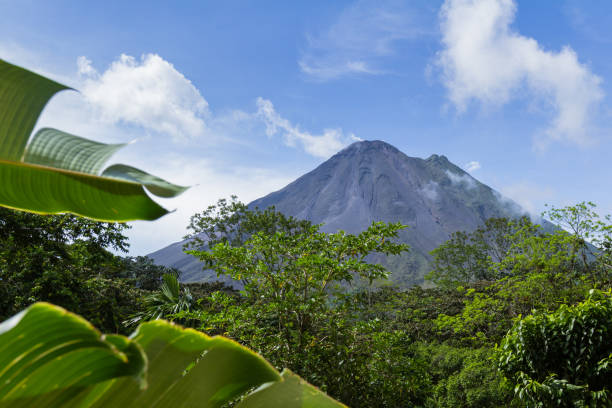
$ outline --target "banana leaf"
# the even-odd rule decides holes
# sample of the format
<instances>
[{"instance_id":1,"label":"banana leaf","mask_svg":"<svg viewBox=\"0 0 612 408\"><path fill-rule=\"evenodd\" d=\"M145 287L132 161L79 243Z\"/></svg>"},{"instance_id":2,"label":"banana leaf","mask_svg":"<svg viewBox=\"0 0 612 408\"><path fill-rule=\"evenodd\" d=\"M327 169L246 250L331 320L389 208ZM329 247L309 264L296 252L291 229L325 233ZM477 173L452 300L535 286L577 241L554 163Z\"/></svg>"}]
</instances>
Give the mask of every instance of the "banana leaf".
<instances>
[{"instance_id":1,"label":"banana leaf","mask_svg":"<svg viewBox=\"0 0 612 408\"><path fill-rule=\"evenodd\" d=\"M0 59L0 206L43 214L71 213L102 221L155 220L168 212L149 197L147 192L162 197L174 197L185 191L188 187L178 186L127 165L117 164L102 171L104 164L123 144L103 144L55 129L47 128L40 129L29 141L37 120L46 104L56 93L70 88L37 74Z\"/></svg>"},{"instance_id":2,"label":"banana leaf","mask_svg":"<svg viewBox=\"0 0 612 408\"><path fill-rule=\"evenodd\" d=\"M47 303L36 303L0 325L0 407L39 407L43 408L68 407L220 407L230 402L241 400L238 406L243 408L268 407L302 408L313 407L331 408L343 406L286 369L281 375L260 356L231 340L219 336L213 337L160 320L144 323L128 338L117 335L102 335L84 319L61 308Z\"/></svg>"}]
</instances>

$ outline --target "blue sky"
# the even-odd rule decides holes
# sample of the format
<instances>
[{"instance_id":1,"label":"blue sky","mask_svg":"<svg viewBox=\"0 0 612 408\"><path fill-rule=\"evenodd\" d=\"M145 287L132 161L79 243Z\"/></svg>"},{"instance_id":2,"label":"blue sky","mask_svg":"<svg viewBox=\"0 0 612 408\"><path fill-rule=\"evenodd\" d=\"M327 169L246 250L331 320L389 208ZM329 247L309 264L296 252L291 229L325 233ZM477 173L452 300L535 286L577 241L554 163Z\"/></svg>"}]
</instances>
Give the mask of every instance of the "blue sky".
<instances>
[{"instance_id":1,"label":"blue sky","mask_svg":"<svg viewBox=\"0 0 612 408\"><path fill-rule=\"evenodd\" d=\"M145 254L182 238L190 215L233 193L246 202L278 189L313 168L352 141L381 139L418 158L441 153L475 177L538 214L546 203L559 207L585 200L595 201L601 213L611 213L612 137L611 119L612 39L612 3L605 1L550 0L532 1L492 0L403 1L276 1L170 2L108 1L104 2L0 0L0 58L41 72L81 91L56 95L44 112L38 126L51 126L103 142L134 141L111 161L134 165L177 183L195 186L178 199L162 200L162 205L177 211L153 223L135 222L131 231L132 255Z\"/></svg>"}]
</instances>

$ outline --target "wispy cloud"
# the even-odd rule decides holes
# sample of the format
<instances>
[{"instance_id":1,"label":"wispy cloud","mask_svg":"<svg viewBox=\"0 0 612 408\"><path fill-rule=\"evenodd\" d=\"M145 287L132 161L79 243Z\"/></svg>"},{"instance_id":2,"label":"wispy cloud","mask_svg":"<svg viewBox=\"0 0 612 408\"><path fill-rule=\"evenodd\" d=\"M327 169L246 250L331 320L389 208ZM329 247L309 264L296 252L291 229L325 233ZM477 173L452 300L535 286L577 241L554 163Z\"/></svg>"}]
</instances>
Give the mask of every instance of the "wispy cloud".
<instances>
[{"instance_id":1,"label":"wispy cloud","mask_svg":"<svg viewBox=\"0 0 612 408\"><path fill-rule=\"evenodd\" d=\"M339 77L354 74L363 74L376 75L381 74L384 72L370 66L366 61L338 61L335 63L320 60L316 61L312 58L307 58L299 61L299 64L301 71L313 78L320 80L326 80L335 79Z\"/></svg>"},{"instance_id":2,"label":"wispy cloud","mask_svg":"<svg viewBox=\"0 0 612 408\"><path fill-rule=\"evenodd\" d=\"M539 102L552 111L553 119L537 143L540 147L553 140L562 140L584 145L591 142L590 134L593 114L597 109L604 95L600 85L601 81L585 64L579 62L577 54L567 45L558 52L544 50L535 39L523 36L511 28L517 9L514 0L446 0L440 12L443 50L438 55L437 64L442 70L444 83L448 90L450 101L461 111L465 110L469 102L478 101L483 104L500 106L517 97L522 90L527 90L533 101Z\"/></svg>"},{"instance_id":3,"label":"wispy cloud","mask_svg":"<svg viewBox=\"0 0 612 408\"><path fill-rule=\"evenodd\" d=\"M481 166L479 162L477 161L471 161L467 163L466 163L464 167L467 172L471 173L481 168Z\"/></svg>"},{"instance_id":4,"label":"wispy cloud","mask_svg":"<svg viewBox=\"0 0 612 408\"><path fill-rule=\"evenodd\" d=\"M344 135L341 129L326 129L320 134L313 134L300 128L278 114L271 101L261 98L256 98L256 112L248 112L236 110L224 115L214 115L209 109L208 103L194 85L170 63L156 54L148 54L141 57L140 61L128 55L121 55L119 59L113 62L107 70L100 74L86 57L79 57L77 61L78 73L83 79L82 94L94 111L94 115L111 124L132 124L161 135L170 135L176 143L205 136L230 136L247 127L252 130L263 124L267 136L282 135L285 145L298 148L313 156L326 158L356 139L353 135Z\"/></svg>"},{"instance_id":5,"label":"wispy cloud","mask_svg":"<svg viewBox=\"0 0 612 408\"><path fill-rule=\"evenodd\" d=\"M340 128L327 128L318 134L310 132L292 123L279 114L270 100L257 97L253 111L231 110L220 113L213 112L199 90L180 72L172 64L156 54L146 54L139 59L123 54L105 70L100 73L86 56L77 58L77 74L64 75L63 82L82 91L62 93L55 97L43 113L37 125L55 127L73 133L105 142L117 142L136 139L167 143L167 135L175 143L193 146L211 145L224 142L247 145L248 141L243 138L243 134L280 135L283 143L315 157L326 158L352 142L361 140L352 134L345 134Z\"/></svg>"},{"instance_id":6,"label":"wispy cloud","mask_svg":"<svg viewBox=\"0 0 612 408\"><path fill-rule=\"evenodd\" d=\"M335 22L328 28L319 33L307 35L307 46L298 62L302 72L314 79L324 81L350 75L375 75L387 72L381 59L395 54L397 42L416 38L427 32L421 18L417 17L417 9L403 1L387 0L381 1L361 0L354 3L342 11Z\"/></svg>"},{"instance_id":7,"label":"wispy cloud","mask_svg":"<svg viewBox=\"0 0 612 408\"><path fill-rule=\"evenodd\" d=\"M458 186L464 187L468 189L472 189L477 187L475 179L469 175L464 173L460 174L455 173L447 169L446 171L447 176L452 184Z\"/></svg>"},{"instance_id":8,"label":"wispy cloud","mask_svg":"<svg viewBox=\"0 0 612 408\"><path fill-rule=\"evenodd\" d=\"M572 27L586 37L589 41L609 45L612 41L608 33L609 29L609 22L612 15L609 10L603 10L603 7L596 7L590 8L590 3L578 0L566 0L563 9L563 13L567 16Z\"/></svg>"},{"instance_id":9,"label":"wispy cloud","mask_svg":"<svg viewBox=\"0 0 612 408\"><path fill-rule=\"evenodd\" d=\"M279 133L283 137L285 144L292 147L301 146L308 153L316 157L327 158L352 142L360 140L352 134L345 135L341 129L326 129L320 134L316 135L302 130L297 126L290 123L290 121L280 116L276 111L271 101L259 97L256 102L258 107L256 116L265 122L267 136L273 136Z\"/></svg>"},{"instance_id":10,"label":"wispy cloud","mask_svg":"<svg viewBox=\"0 0 612 408\"><path fill-rule=\"evenodd\" d=\"M554 191L550 188L536 185L531 182L519 182L501 188L501 194L517 203L532 216L539 217L541 212L544 208L544 204L551 202L555 195Z\"/></svg>"},{"instance_id":11,"label":"wispy cloud","mask_svg":"<svg viewBox=\"0 0 612 408\"><path fill-rule=\"evenodd\" d=\"M438 190L439 186L438 183L437 183L433 181L429 181L428 183L423 186L420 190L421 195L431 201L436 201L439 195Z\"/></svg>"}]
</instances>

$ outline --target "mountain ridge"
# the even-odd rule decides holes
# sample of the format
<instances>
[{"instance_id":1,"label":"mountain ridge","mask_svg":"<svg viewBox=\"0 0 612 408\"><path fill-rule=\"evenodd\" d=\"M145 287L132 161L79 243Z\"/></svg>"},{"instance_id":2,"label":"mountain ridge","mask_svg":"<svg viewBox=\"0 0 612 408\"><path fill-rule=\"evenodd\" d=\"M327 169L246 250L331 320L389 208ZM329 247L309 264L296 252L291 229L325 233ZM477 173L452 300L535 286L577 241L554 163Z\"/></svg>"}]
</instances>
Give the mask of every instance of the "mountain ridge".
<instances>
[{"instance_id":1,"label":"mountain ridge","mask_svg":"<svg viewBox=\"0 0 612 408\"><path fill-rule=\"evenodd\" d=\"M346 147L318 166L281 189L248 203L249 208L274 206L280 212L321 225L322 232L335 232L341 229L349 233L357 233L365 229L374 221L401 222L409 227L400 233L400 240L411 246L411 253L389 258L374 256L371 261L384 263L392 272L391 279L404 286L423 283L423 276L429 265L429 251L446 241L451 233L459 230L472 231L491 217L515 217L527 214L517 204L504 198L494 190L480 182L468 173L448 160L444 155L433 154L426 159L410 157L386 142L377 140L356 142ZM202 271L196 259L188 255L176 253L178 244L182 249L183 240L148 255L158 263L184 270L184 281L217 278Z\"/></svg>"}]
</instances>

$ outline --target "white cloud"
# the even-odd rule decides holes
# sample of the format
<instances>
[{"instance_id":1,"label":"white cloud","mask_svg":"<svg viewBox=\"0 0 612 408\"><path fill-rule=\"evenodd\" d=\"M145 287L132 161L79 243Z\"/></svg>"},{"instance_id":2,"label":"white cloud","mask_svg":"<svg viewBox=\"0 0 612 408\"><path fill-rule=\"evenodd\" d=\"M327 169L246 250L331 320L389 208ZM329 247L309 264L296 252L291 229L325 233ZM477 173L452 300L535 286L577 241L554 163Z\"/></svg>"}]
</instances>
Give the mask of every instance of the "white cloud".
<instances>
[{"instance_id":1,"label":"white cloud","mask_svg":"<svg viewBox=\"0 0 612 408\"><path fill-rule=\"evenodd\" d=\"M86 56L79 56L77 59L77 67L78 71L77 71L79 75L91 76L95 76L97 75L97 71L93 68L91 59L90 61Z\"/></svg>"},{"instance_id":2,"label":"white cloud","mask_svg":"<svg viewBox=\"0 0 612 408\"><path fill-rule=\"evenodd\" d=\"M415 15L417 11L414 5L407 7L405 2L393 0L378 1L368 0L359 0L343 10L335 22L327 29L316 35L307 36L308 45L299 62L302 72L317 80L329 80L348 75L358 75L362 74L373 75L385 73L385 69L381 68L380 59L396 54L395 47L397 41L412 39L424 33L423 25Z\"/></svg>"},{"instance_id":3,"label":"white cloud","mask_svg":"<svg viewBox=\"0 0 612 408\"><path fill-rule=\"evenodd\" d=\"M271 101L259 97L256 102L258 108L256 116L264 121L266 128L266 132L268 136L273 136L280 133L283 137L286 145L294 147L299 144L308 153L316 157L327 158L340 150L352 141L360 140L351 134L345 136L341 129L325 129L322 134L314 135L306 131L302 131L298 127L293 125L286 119L280 116L275 110Z\"/></svg>"},{"instance_id":4,"label":"white cloud","mask_svg":"<svg viewBox=\"0 0 612 408\"><path fill-rule=\"evenodd\" d=\"M209 115L208 104L194 85L170 63L156 54L144 54L139 61L133 57L122 54L119 59L113 62L107 70L100 74L92 67L91 62L85 56L77 59L78 73L85 77L81 91L85 98L105 121L113 124L120 123L137 125L147 130L170 136L176 141L184 141L202 136L206 130L206 120Z\"/></svg>"},{"instance_id":5,"label":"white cloud","mask_svg":"<svg viewBox=\"0 0 612 408\"><path fill-rule=\"evenodd\" d=\"M446 170L446 173L451 183L455 185L464 187L468 189L472 189L477 187L476 180L467 174L459 174L449 171L451 170Z\"/></svg>"},{"instance_id":6,"label":"white cloud","mask_svg":"<svg viewBox=\"0 0 612 408\"><path fill-rule=\"evenodd\" d=\"M555 196L554 192L551 188L539 186L529 182L521 182L510 185L501 188L501 194L517 203L532 216L539 217L541 212L544 208L544 204L550 202ZM499 199L503 201L503 197Z\"/></svg>"},{"instance_id":7,"label":"white cloud","mask_svg":"<svg viewBox=\"0 0 612 408\"><path fill-rule=\"evenodd\" d=\"M420 189L421 194L426 198L432 201L435 201L438 197L438 187L439 187L438 183L434 182L435 181L431 181L426 184Z\"/></svg>"},{"instance_id":8,"label":"white cloud","mask_svg":"<svg viewBox=\"0 0 612 408\"><path fill-rule=\"evenodd\" d=\"M465 170L470 173L475 171L481 168L481 166L479 162L477 161L471 161L464 165Z\"/></svg>"},{"instance_id":9,"label":"white cloud","mask_svg":"<svg viewBox=\"0 0 612 408\"><path fill-rule=\"evenodd\" d=\"M443 49L438 56L437 63L442 68L444 85L448 88L449 98L460 111L465 110L469 102L474 100L482 103L500 106L517 97L524 89L536 101L540 102L553 111L553 118L539 143L543 144L551 140L562 140L582 144L590 142L589 131L592 116L604 95L600 87L601 79L592 73L587 66L579 62L577 55L568 45L557 52L545 51L535 39L522 36L510 27L515 17L516 5L513 0L446 0L440 11Z\"/></svg>"},{"instance_id":10,"label":"white cloud","mask_svg":"<svg viewBox=\"0 0 612 408\"><path fill-rule=\"evenodd\" d=\"M302 59L299 63L300 69L306 74L319 80L326 80L333 79L350 74L367 74L374 75L382 73L382 72L368 66L367 62L361 61L348 61L331 64L332 63L324 63L321 61L316 62L312 61L309 63Z\"/></svg>"},{"instance_id":11,"label":"white cloud","mask_svg":"<svg viewBox=\"0 0 612 408\"><path fill-rule=\"evenodd\" d=\"M49 126L96 140L115 143L136 139L155 140L158 144L166 134L175 142L196 141L198 145L226 142L245 146L251 143L243 138L244 134L264 133L270 136L280 133L286 146L299 148L316 157L326 158L340 150L348 144L361 139L352 134L344 134L341 129L332 128L326 129L320 134L313 134L292 124L276 112L271 101L257 97L255 111L232 110L219 114L210 113L208 104L196 87L167 61L155 54L147 54L138 61L130 56L122 55L103 73L98 72L87 57L82 56L77 59L77 76L63 82L83 91L81 93L65 92L56 96L45 110L38 125Z\"/></svg>"},{"instance_id":12,"label":"white cloud","mask_svg":"<svg viewBox=\"0 0 612 408\"><path fill-rule=\"evenodd\" d=\"M160 135L170 135L174 141L193 140L203 135L228 140L236 139L235 135L242 133L245 128L254 129L263 124L267 135L271 136L280 133L286 145L301 148L310 155L326 158L341 149L350 142L358 139L352 134L346 135L339 129L325 129L321 135L314 135L293 125L276 112L271 101L258 97L256 101L257 110L253 113L237 110L221 115L213 115L209 110L208 104L195 86L169 63L156 54L146 54L138 62L134 57L123 55L101 74L94 69L90 60L83 56L77 59L78 74L82 79L82 94L97 122L103 122L110 125L135 124L147 131L154 132Z\"/></svg>"}]
</instances>

